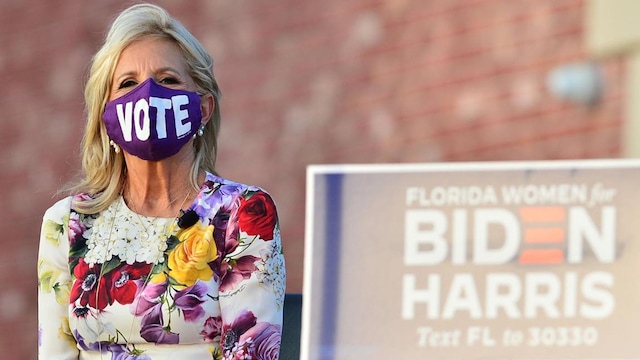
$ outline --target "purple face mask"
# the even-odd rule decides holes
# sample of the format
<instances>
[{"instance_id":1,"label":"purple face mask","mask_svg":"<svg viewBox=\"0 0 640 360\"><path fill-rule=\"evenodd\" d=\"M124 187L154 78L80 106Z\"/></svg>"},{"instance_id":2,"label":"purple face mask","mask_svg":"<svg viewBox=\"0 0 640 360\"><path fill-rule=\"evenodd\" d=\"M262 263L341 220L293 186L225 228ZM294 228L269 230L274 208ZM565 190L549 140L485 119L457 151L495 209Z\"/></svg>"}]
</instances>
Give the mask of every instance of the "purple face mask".
<instances>
[{"instance_id":1,"label":"purple face mask","mask_svg":"<svg viewBox=\"0 0 640 360\"><path fill-rule=\"evenodd\" d=\"M125 151L142 159L154 161L165 159L176 154L190 139L192 135L196 133L201 124L200 96L194 92L170 89L157 84L150 78L141 83L132 91L107 103L103 114L103 118L108 136Z\"/></svg>"}]
</instances>

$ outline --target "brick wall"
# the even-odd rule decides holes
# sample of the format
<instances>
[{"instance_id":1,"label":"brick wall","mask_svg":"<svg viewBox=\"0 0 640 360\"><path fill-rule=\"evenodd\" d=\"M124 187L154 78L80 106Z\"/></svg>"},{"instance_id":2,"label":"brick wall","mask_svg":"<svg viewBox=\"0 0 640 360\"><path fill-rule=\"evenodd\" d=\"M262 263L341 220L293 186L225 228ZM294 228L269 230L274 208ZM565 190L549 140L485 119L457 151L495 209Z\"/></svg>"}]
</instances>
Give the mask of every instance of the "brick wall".
<instances>
[{"instance_id":1,"label":"brick wall","mask_svg":"<svg viewBox=\"0 0 640 360\"><path fill-rule=\"evenodd\" d=\"M622 59L610 59L598 63L605 78L605 95L598 104L588 108L552 99L545 87L547 73L556 66L587 59L583 49L583 0L414 0L236 1L210 0L175 2L159 0L205 44L216 60L215 70L223 92L219 168L221 174L235 180L261 185L271 192L278 204L287 261L289 292L301 292L304 219L305 165L315 163L363 163L601 158L620 157L624 68ZM0 1L0 73L5 81L0 93L3 116L0 129L0 195L4 212L0 224L4 234L0 259L0 281L6 285L0 296L0 347L9 359L35 359L36 355L36 253L41 215L58 197L54 192L78 171L78 147L82 129L82 86L88 62L115 13L125 5L115 1L52 2L26 1Z\"/></svg>"}]
</instances>

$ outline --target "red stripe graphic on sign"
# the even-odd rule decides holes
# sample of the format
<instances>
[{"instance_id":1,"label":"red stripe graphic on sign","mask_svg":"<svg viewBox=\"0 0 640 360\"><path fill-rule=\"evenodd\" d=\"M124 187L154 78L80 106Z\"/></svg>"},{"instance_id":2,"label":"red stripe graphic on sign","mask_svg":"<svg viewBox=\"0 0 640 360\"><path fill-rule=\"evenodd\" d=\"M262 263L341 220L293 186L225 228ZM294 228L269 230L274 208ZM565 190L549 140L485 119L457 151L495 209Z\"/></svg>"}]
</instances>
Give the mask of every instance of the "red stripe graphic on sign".
<instances>
[{"instance_id":1,"label":"red stripe graphic on sign","mask_svg":"<svg viewBox=\"0 0 640 360\"><path fill-rule=\"evenodd\" d=\"M562 263L564 258L564 254L562 249L526 249L521 252L519 260L519 264L558 264Z\"/></svg>"},{"instance_id":2,"label":"red stripe graphic on sign","mask_svg":"<svg viewBox=\"0 0 640 360\"><path fill-rule=\"evenodd\" d=\"M557 206L537 206L535 207L523 207L519 209L520 216L524 227L524 240L525 245L548 245L549 247L524 248L521 252L518 261L521 264L559 264L563 262L564 257L564 253L563 249L556 248L558 244L562 244L565 240L565 234L566 208Z\"/></svg>"},{"instance_id":3,"label":"red stripe graphic on sign","mask_svg":"<svg viewBox=\"0 0 640 360\"><path fill-rule=\"evenodd\" d=\"M543 228L529 228L525 229L524 236L524 242L531 244L558 243L564 242L565 236L565 230L562 228L548 227Z\"/></svg>"},{"instance_id":4,"label":"red stripe graphic on sign","mask_svg":"<svg viewBox=\"0 0 640 360\"><path fill-rule=\"evenodd\" d=\"M520 215L523 222L539 223L558 222L564 222L566 218L566 209L562 207L524 207L520 209Z\"/></svg>"}]
</instances>

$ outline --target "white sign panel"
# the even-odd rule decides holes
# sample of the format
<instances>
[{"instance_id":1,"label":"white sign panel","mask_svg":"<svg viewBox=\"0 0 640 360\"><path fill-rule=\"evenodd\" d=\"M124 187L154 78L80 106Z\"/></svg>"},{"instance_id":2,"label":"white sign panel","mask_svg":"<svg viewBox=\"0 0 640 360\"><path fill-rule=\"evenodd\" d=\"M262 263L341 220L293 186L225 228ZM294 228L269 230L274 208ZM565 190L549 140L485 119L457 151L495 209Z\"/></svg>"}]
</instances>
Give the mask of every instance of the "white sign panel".
<instances>
[{"instance_id":1,"label":"white sign panel","mask_svg":"<svg viewBox=\"0 0 640 360\"><path fill-rule=\"evenodd\" d=\"M640 251L640 162L628 160L596 161L574 161L397 165L310 166L308 170L302 346L302 360L393 359L640 359L640 323Z\"/></svg>"}]
</instances>

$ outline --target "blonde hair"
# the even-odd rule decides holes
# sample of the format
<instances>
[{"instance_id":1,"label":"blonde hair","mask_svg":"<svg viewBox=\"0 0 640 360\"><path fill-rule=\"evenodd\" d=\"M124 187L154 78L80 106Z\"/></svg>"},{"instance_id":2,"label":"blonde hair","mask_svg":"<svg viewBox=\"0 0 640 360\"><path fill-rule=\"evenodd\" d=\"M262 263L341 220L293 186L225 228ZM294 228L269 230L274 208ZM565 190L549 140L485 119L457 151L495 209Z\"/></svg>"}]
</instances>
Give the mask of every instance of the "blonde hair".
<instances>
[{"instance_id":1,"label":"blonde hair","mask_svg":"<svg viewBox=\"0 0 640 360\"><path fill-rule=\"evenodd\" d=\"M159 37L171 40L177 45L182 53L191 76L195 83L199 94L213 94L215 108L204 129L203 136L196 137L194 144L195 160L191 167L190 178L192 186L197 189L198 175L201 169L215 174L215 162L217 150L217 138L220 126L220 114L219 99L221 94L213 73L213 60L201 44L180 22L173 18L161 7L150 4L137 4L126 9L114 20L102 46L92 59L85 91L85 102L87 121L81 147L82 153L81 161L83 176L79 183L68 188L73 192L87 193L91 195L73 203L75 208L86 213L96 213L103 210L116 199L120 192L126 175L126 167L123 154L112 151L103 121L102 116L110 91L112 77L119 58L124 48L133 42L144 37Z\"/></svg>"}]
</instances>

